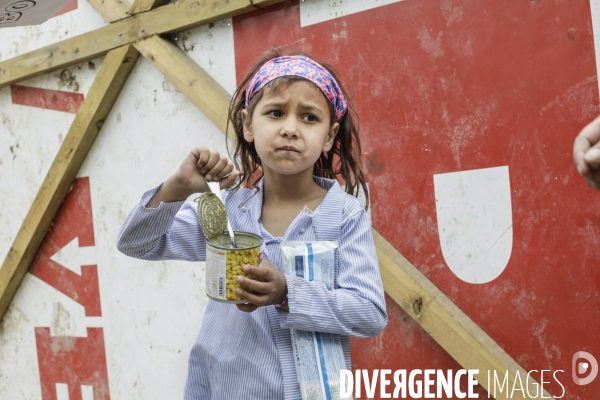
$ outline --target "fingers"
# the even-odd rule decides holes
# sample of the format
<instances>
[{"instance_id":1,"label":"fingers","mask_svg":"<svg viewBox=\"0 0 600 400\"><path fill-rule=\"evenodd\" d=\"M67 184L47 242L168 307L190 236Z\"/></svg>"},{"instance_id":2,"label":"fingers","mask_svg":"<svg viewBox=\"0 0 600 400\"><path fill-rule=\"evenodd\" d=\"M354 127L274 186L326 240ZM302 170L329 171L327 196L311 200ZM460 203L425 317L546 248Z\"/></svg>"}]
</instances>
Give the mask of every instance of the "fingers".
<instances>
[{"instance_id":1,"label":"fingers","mask_svg":"<svg viewBox=\"0 0 600 400\"><path fill-rule=\"evenodd\" d=\"M590 147L590 142L586 138L582 136L578 136L575 140L574 145L573 156L575 165L578 171L582 175L586 175L589 171L589 167L585 160L585 156L586 152Z\"/></svg>"},{"instance_id":2,"label":"fingers","mask_svg":"<svg viewBox=\"0 0 600 400\"><path fill-rule=\"evenodd\" d=\"M594 148L598 149L600 146L600 116L582 129L582 130L574 141L573 154L574 162L580 174L585 175L589 172L589 166L595 167L600 166L600 154L594 150L589 149ZM591 153L588 156L588 151Z\"/></svg>"},{"instance_id":3,"label":"fingers","mask_svg":"<svg viewBox=\"0 0 600 400\"><path fill-rule=\"evenodd\" d=\"M240 174L240 172L236 170L233 170L232 172L223 179L220 180L220 188L223 189L227 189L235 184L235 183L237 179Z\"/></svg>"},{"instance_id":4,"label":"fingers","mask_svg":"<svg viewBox=\"0 0 600 400\"><path fill-rule=\"evenodd\" d=\"M210 155L210 150L206 148L199 147L192 150L192 155L193 153L197 160L196 165L200 168L201 168L209 161Z\"/></svg>"},{"instance_id":5,"label":"fingers","mask_svg":"<svg viewBox=\"0 0 600 400\"><path fill-rule=\"evenodd\" d=\"M270 263L265 263L266 259L263 263L264 267L257 267L246 265L243 269L246 274L255 275L260 281L246 277L238 276L237 280L242 287L235 290L237 295L253 304L260 306L278 304L287 293L287 286L285 276Z\"/></svg>"},{"instance_id":6,"label":"fingers","mask_svg":"<svg viewBox=\"0 0 600 400\"><path fill-rule=\"evenodd\" d=\"M600 142L586 152L584 156L584 160L593 168L597 168L600 167Z\"/></svg>"},{"instance_id":7,"label":"fingers","mask_svg":"<svg viewBox=\"0 0 600 400\"><path fill-rule=\"evenodd\" d=\"M233 163L229 161L227 157L216 152L213 153L209 159L207 163L202 169L203 173L207 180L212 180L217 181L221 179L228 174L233 171Z\"/></svg>"},{"instance_id":8,"label":"fingers","mask_svg":"<svg viewBox=\"0 0 600 400\"><path fill-rule=\"evenodd\" d=\"M241 298L246 300L252 304L258 306L263 306L271 304L267 295L257 295L240 288L237 289L236 290L236 294L241 297Z\"/></svg>"},{"instance_id":9,"label":"fingers","mask_svg":"<svg viewBox=\"0 0 600 400\"><path fill-rule=\"evenodd\" d=\"M260 293L266 294L270 292L270 285L266 282L262 282L239 275L237 278L237 282L246 289L250 291L254 291Z\"/></svg>"},{"instance_id":10,"label":"fingers","mask_svg":"<svg viewBox=\"0 0 600 400\"><path fill-rule=\"evenodd\" d=\"M598 117L589 124L581 131L579 135L585 137L593 145L594 145L600 142L600 117Z\"/></svg>"},{"instance_id":11,"label":"fingers","mask_svg":"<svg viewBox=\"0 0 600 400\"><path fill-rule=\"evenodd\" d=\"M197 160L197 165L200 169L200 173L208 180L219 181L233 172L234 166L232 162L224 155L222 155L216 151L200 147L194 149L192 152Z\"/></svg>"},{"instance_id":12,"label":"fingers","mask_svg":"<svg viewBox=\"0 0 600 400\"><path fill-rule=\"evenodd\" d=\"M212 171L214 172L216 165L221 161L221 157L219 153L215 151L207 150L207 152L202 152L202 158L199 159L198 164L199 169L200 167L201 174L205 176L208 180L212 180L212 176L208 174ZM218 167L222 169L224 165L222 163Z\"/></svg>"},{"instance_id":13,"label":"fingers","mask_svg":"<svg viewBox=\"0 0 600 400\"><path fill-rule=\"evenodd\" d=\"M271 264L268 260L263 260L260 267L249 265L245 265L242 270L247 274L256 276L260 278L264 281L269 281L273 280L276 273L281 274L278 269Z\"/></svg>"}]
</instances>

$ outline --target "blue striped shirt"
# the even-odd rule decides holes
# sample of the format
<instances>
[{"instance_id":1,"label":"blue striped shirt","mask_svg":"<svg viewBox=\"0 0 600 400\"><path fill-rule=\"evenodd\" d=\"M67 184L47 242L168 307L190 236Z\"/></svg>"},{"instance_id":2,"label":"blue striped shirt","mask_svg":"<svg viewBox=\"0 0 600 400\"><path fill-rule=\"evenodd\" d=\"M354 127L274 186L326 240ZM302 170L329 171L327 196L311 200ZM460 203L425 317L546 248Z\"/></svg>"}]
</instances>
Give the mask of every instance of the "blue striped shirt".
<instances>
[{"instance_id":1,"label":"blue striped shirt","mask_svg":"<svg viewBox=\"0 0 600 400\"><path fill-rule=\"evenodd\" d=\"M354 197L344 192L337 181L315 177L315 182L328 191L322 202L314 212L306 209L300 212L288 228L284 237L273 237L260 224L262 205L262 179L258 190L242 189L222 192L233 229L258 234L264 238L263 255L281 270L282 265L280 243L289 240L300 241L341 239L336 251L335 290L328 290L323 283L307 281L300 277L287 276L289 313L271 306L261 307L251 313L241 312L233 305L210 301L205 312L200 332L190 354L188 374L184 398L188 400L205 399L301 399L294 362L289 328L340 334L347 367L351 369L349 336L366 338L379 335L387 324L387 318L383 287L369 220L362 204ZM206 242L198 222L196 204L187 202L162 203L154 209L144 207L158 188L145 193L140 202L130 213L119 233L117 247L123 253L132 257L148 260L176 260L199 261L205 260Z\"/></svg>"}]
</instances>

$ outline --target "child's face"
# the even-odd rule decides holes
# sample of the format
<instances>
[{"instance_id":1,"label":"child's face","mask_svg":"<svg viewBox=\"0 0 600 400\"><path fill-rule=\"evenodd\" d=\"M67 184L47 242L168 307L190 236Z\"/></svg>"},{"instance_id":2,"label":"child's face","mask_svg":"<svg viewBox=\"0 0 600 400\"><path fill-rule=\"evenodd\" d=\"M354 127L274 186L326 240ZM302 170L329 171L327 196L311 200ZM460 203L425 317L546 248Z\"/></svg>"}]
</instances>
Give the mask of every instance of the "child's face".
<instances>
[{"instance_id":1,"label":"child's face","mask_svg":"<svg viewBox=\"0 0 600 400\"><path fill-rule=\"evenodd\" d=\"M242 116L244 127L244 137L249 142L254 142L257 153L260 157L263 170L269 169L276 173L287 175L292 175L308 171L312 174L313 166L322 153L330 150L339 127L337 122L332 124L328 100L317 86L307 81L295 81L281 88L265 88L263 95L254 109L251 122L247 110L242 110Z\"/></svg>"}]
</instances>

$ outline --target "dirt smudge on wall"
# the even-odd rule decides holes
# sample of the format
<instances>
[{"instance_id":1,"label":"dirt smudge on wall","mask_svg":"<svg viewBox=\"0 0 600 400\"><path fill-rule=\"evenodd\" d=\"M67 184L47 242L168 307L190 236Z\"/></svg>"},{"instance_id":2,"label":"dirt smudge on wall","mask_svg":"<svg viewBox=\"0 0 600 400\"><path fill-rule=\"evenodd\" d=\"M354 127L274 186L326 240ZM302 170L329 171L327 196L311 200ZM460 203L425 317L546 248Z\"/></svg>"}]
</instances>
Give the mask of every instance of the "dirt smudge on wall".
<instances>
[{"instance_id":1,"label":"dirt smudge on wall","mask_svg":"<svg viewBox=\"0 0 600 400\"><path fill-rule=\"evenodd\" d=\"M75 69L79 69L82 67L77 66L72 68L67 68L60 71L56 76L59 80L59 87L65 87L72 90L76 92L79 91L79 83L77 82L77 78L74 72Z\"/></svg>"}]
</instances>

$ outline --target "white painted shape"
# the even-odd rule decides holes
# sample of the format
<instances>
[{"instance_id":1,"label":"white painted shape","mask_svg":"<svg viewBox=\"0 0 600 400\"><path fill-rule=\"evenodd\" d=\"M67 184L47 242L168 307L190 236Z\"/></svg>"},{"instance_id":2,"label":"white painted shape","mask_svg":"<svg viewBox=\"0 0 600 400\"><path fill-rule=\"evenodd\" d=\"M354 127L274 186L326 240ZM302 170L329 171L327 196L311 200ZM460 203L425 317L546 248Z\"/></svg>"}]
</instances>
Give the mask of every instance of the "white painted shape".
<instances>
[{"instance_id":1,"label":"white painted shape","mask_svg":"<svg viewBox=\"0 0 600 400\"><path fill-rule=\"evenodd\" d=\"M93 389L93 387L88 385L81 385L82 400L94 400Z\"/></svg>"},{"instance_id":2,"label":"white painted shape","mask_svg":"<svg viewBox=\"0 0 600 400\"><path fill-rule=\"evenodd\" d=\"M79 261L79 244L77 236L70 242L62 248L58 250L55 254L50 257L51 260L60 264L75 273L81 276L81 265Z\"/></svg>"},{"instance_id":3,"label":"white painted shape","mask_svg":"<svg viewBox=\"0 0 600 400\"><path fill-rule=\"evenodd\" d=\"M596 61L597 74L599 78L598 83L600 86L600 0L590 0L591 13L592 21L592 26L593 30Z\"/></svg>"},{"instance_id":4,"label":"white painted shape","mask_svg":"<svg viewBox=\"0 0 600 400\"><path fill-rule=\"evenodd\" d=\"M496 279L507 266L512 250L512 212L509 171L507 166L433 175L439 236L443 255L448 266L457 277L468 283L485 283Z\"/></svg>"},{"instance_id":5,"label":"white painted shape","mask_svg":"<svg viewBox=\"0 0 600 400\"><path fill-rule=\"evenodd\" d=\"M375 8L399 2L404 0L302 0L300 3L300 19L301 27L307 26L334 19Z\"/></svg>"},{"instance_id":6,"label":"white painted shape","mask_svg":"<svg viewBox=\"0 0 600 400\"><path fill-rule=\"evenodd\" d=\"M69 400L68 385L64 383L57 383L55 384L56 388L56 396L57 400Z\"/></svg>"},{"instance_id":7,"label":"white painted shape","mask_svg":"<svg viewBox=\"0 0 600 400\"><path fill-rule=\"evenodd\" d=\"M91 246L79 247L78 236L62 248L57 251L50 259L58 263L79 275L81 275L81 266L86 265L96 265L96 250L95 246Z\"/></svg>"}]
</instances>

